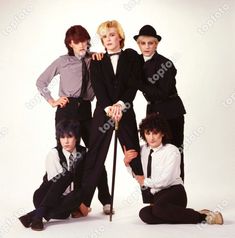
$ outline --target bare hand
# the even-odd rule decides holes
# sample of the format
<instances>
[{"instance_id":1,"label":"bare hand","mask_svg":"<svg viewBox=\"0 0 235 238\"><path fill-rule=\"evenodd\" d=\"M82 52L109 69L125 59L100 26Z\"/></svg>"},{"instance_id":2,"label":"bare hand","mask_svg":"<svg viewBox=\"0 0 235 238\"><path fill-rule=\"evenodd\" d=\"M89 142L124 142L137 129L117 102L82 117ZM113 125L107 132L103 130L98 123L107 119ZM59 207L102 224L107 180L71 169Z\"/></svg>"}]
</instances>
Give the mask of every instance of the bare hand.
<instances>
[{"instance_id":1,"label":"bare hand","mask_svg":"<svg viewBox=\"0 0 235 238\"><path fill-rule=\"evenodd\" d=\"M61 108L65 107L68 102L69 104L69 101L67 97L60 97L59 99L55 101L56 100L50 100L48 101L52 107L55 107L60 106Z\"/></svg>"},{"instance_id":2,"label":"bare hand","mask_svg":"<svg viewBox=\"0 0 235 238\"><path fill-rule=\"evenodd\" d=\"M111 116L113 120L119 122L121 120L122 116L122 106L119 104L114 104L111 108Z\"/></svg>"},{"instance_id":3,"label":"bare hand","mask_svg":"<svg viewBox=\"0 0 235 238\"><path fill-rule=\"evenodd\" d=\"M130 162L138 156L138 152L137 151L133 149L127 150L126 149L125 144L123 147L125 157L124 160L125 165L128 166Z\"/></svg>"},{"instance_id":4,"label":"bare hand","mask_svg":"<svg viewBox=\"0 0 235 238\"><path fill-rule=\"evenodd\" d=\"M102 60L102 59L104 55L104 53L93 53L91 57L92 57L92 60L97 60L98 61Z\"/></svg>"},{"instance_id":5,"label":"bare hand","mask_svg":"<svg viewBox=\"0 0 235 238\"><path fill-rule=\"evenodd\" d=\"M107 114L108 117L112 117L112 106L109 106Z\"/></svg>"}]
</instances>

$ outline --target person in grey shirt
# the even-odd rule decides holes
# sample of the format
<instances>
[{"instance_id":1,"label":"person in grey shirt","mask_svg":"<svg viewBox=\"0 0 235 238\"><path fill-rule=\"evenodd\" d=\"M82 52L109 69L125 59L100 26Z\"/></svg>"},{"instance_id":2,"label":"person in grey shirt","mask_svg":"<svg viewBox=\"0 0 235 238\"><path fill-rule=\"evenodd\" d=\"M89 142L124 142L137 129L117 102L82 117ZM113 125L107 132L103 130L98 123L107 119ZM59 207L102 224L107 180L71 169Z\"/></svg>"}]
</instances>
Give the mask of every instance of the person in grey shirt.
<instances>
[{"instance_id":1,"label":"person in grey shirt","mask_svg":"<svg viewBox=\"0 0 235 238\"><path fill-rule=\"evenodd\" d=\"M91 102L94 98L94 92L91 85L89 71L91 56L89 52L90 42L90 36L86 29L80 25L76 25L69 28L66 33L64 42L68 50L68 54L59 57L43 72L37 80L36 85L40 93L52 107L57 107L55 118L55 124L57 124L64 119L73 120L80 124L80 137L78 141L82 138L86 147L89 147L90 125L92 117L91 106ZM107 179L107 173L104 166L102 175L98 184L98 197L103 206L103 210L105 214L107 213L106 208L110 206L111 198L109 191ZM52 96L48 87L52 80L56 75L60 75L59 88L59 97L56 101Z\"/></svg>"}]
</instances>

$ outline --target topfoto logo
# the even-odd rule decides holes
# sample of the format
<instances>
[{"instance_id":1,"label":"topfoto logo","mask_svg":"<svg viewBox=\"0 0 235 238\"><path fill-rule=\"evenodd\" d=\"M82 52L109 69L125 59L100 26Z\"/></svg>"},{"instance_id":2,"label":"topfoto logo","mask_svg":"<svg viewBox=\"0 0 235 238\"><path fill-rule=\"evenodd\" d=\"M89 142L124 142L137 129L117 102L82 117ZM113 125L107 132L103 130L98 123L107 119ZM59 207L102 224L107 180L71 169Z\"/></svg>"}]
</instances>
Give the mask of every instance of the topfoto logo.
<instances>
[{"instance_id":1,"label":"topfoto logo","mask_svg":"<svg viewBox=\"0 0 235 238\"><path fill-rule=\"evenodd\" d=\"M161 64L161 68L157 70L157 71L153 76L148 78L148 80L150 83L155 84L157 80L160 80L158 79L163 78L165 74L168 70L170 68L174 65L173 64L172 62L168 60L169 61L165 61L167 62Z\"/></svg>"}]
</instances>

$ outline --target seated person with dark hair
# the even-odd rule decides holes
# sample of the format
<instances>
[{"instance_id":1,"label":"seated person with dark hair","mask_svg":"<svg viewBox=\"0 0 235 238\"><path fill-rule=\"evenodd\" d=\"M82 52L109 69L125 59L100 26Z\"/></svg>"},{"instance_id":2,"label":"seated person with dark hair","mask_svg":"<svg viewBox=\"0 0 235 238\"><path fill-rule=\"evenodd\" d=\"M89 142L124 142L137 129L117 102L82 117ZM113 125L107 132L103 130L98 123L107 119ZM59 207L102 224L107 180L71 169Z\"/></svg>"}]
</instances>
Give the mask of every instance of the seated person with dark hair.
<instances>
[{"instance_id":1,"label":"seated person with dark hair","mask_svg":"<svg viewBox=\"0 0 235 238\"><path fill-rule=\"evenodd\" d=\"M78 206L64 212L58 212L57 206L67 199L72 196L73 192L77 191L80 187L83 168L84 161L86 154L86 147L80 146L76 138L79 138L79 128L77 123L73 121L63 120L57 124L56 129L57 146L51 150L48 154L46 162L46 173L43 178L43 182L39 188L34 192L33 201L36 209L19 218L22 224L26 227L30 227L34 230L42 230L44 226L42 221L43 217L48 220L52 218L57 219L65 219L69 217L72 211L72 217L86 216L88 213L88 208L82 203L79 207L80 201L77 202Z\"/></svg>"},{"instance_id":2,"label":"seated person with dark hair","mask_svg":"<svg viewBox=\"0 0 235 238\"><path fill-rule=\"evenodd\" d=\"M221 212L213 212L205 209L198 212L190 208L186 208L187 202L187 196L184 188L182 179L180 176L180 153L177 147L171 144L167 143L169 136L167 122L156 113L150 115L143 119L139 127L140 129L140 136L146 143L141 148L141 161L144 174L144 178L143 179L137 176L136 179L142 188L149 193L148 199L151 204L141 209L139 213L139 216L142 221L148 224L194 224L204 222L211 224L223 224L223 218ZM132 159L136 157L136 150L125 150L125 157L124 161L127 167L132 160Z\"/></svg>"}]
</instances>

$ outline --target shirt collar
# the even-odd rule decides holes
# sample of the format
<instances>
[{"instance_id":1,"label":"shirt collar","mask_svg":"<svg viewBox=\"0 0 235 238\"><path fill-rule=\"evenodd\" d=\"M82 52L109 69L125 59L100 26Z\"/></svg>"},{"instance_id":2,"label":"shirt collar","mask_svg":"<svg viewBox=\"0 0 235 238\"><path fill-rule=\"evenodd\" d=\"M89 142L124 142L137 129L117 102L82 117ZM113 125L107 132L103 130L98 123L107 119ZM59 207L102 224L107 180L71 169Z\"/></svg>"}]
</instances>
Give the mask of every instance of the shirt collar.
<instances>
[{"instance_id":1,"label":"shirt collar","mask_svg":"<svg viewBox=\"0 0 235 238\"><path fill-rule=\"evenodd\" d=\"M149 151L151 148L153 151L154 152L159 151L163 146L162 142L158 147L154 148L152 148L148 146Z\"/></svg>"},{"instance_id":2,"label":"shirt collar","mask_svg":"<svg viewBox=\"0 0 235 238\"><path fill-rule=\"evenodd\" d=\"M83 57L84 59L86 55L82 56L78 54L75 53L75 57L79 59L80 61Z\"/></svg>"},{"instance_id":3,"label":"shirt collar","mask_svg":"<svg viewBox=\"0 0 235 238\"><path fill-rule=\"evenodd\" d=\"M157 52L156 51L150 56L144 56L143 54L143 58L145 62L153 58L153 57Z\"/></svg>"},{"instance_id":4,"label":"shirt collar","mask_svg":"<svg viewBox=\"0 0 235 238\"><path fill-rule=\"evenodd\" d=\"M145 62L149 60L153 57L154 54L150 56L143 56Z\"/></svg>"},{"instance_id":5,"label":"shirt collar","mask_svg":"<svg viewBox=\"0 0 235 238\"><path fill-rule=\"evenodd\" d=\"M63 148L62 151L66 158L67 159L69 159L70 154L72 154L74 158L76 158L76 154L77 152L75 147L72 153L71 153L67 151Z\"/></svg>"},{"instance_id":6,"label":"shirt collar","mask_svg":"<svg viewBox=\"0 0 235 238\"><path fill-rule=\"evenodd\" d=\"M120 50L115 52L109 51L107 51L108 54L119 53L122 51L121 48Z\"/></svg>"}]
</instances>

